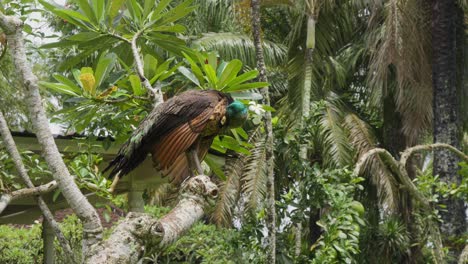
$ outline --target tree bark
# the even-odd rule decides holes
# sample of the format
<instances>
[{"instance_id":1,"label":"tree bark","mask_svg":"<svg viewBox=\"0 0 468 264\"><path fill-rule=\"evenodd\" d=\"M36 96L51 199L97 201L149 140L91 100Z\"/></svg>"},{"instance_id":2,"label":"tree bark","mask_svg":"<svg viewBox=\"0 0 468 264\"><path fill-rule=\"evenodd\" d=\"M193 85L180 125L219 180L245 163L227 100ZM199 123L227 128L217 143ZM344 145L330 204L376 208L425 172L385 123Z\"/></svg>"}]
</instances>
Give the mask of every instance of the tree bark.
<instances>
[{"instance_id":1,"label":"tree bark","mask_svg":"<svg viewBox=\"0 0 468 264\"><path fill-rule=\"evenodd\" d=\"M188 180L182 187L182 198L174 209L162 218L158 220L146 214L140 213L129 213L125 219L116 226L115 230L107 240L93 246L86 256L86 263L115 264L132 263L136 263L141 259L147 248L163 248L176 240L185 232L197 221L203 217L205 208L214 204L214 200L218 195L218 189L216 185L210 181L209 177L204 175L199 175Z\"/></svg>"},{"instance_id":2,"label":"tree bark","mask_svg":"<svg viewBox=\"0 0 468 264\"><path fill-rule=\"evenodd\" d=\"M266 153L267 175L267 207L268 211L267 216L268 238L268 263L276 263L276 220L275 197L274 159L274 149L273 151L274 141L272 123L271 112L267 111L264 115L266 136ZM259 80L262 82L267 82L266 68L264 59L262 43L261 39L260 0L251 0L252 16L252 24L253 38L256 52L257 66L259 73ZM261 91L263 98L263 104L270 106L269 88L262 88Z\"/></svg>"},{"instance_id":3,"label":"tree bark","mask_svg":"<svg viewBox=\"0 0 468 264\"><path fill-rule=\"evenodd\" d=\"M64 163L56 145L48 124L49 123L42 104L42 100L39 92L38 81L31 69L30 64L27 60L22 31L23 23L20 19L10 16L6 16L0 12L0 24L7 36L10 52L14 61L15 67L22 83L22 87L25 91L30 120L35 130L37 138L41 146L44 157L54 178L57 182L61 190L63 195L73 210L83 223L83 252L86 252L87 248L96 243L102 239L102 226L100 220L96 211L79 189Z\"/></svg>"},{"instance_id":4,"label":"tree bark","mask_svg":"<svg viewBox=\"0 0 468 264\"><path fill-rule=\"evenodd\" d=\"M458 148L460 147L458 124L459 120L457 92L457 71L456 67L457 63L456 54L456 0L433 0L432 5L432 36L433 58L432 66L433 78L433 110L434 114L433 127L433 135L435 143L446 143ZM441 225L441 231L448 239L452 239L461 235L466 231L465 209L463 201L459 199L447 198L443 198L440 203L446 206L446 210L441 211L442 222ZM444 149L436 149L434 152L433 171L434 175L439 175L440 179L450 184L454 183L459 184L461 178L457 176L458 164L459 160L454 154ZM451 245L446 244L445 246L449 246L449 254L451 263L453 263L460 253L461 249L455 248Z\"/></svg>"}]
</instances>

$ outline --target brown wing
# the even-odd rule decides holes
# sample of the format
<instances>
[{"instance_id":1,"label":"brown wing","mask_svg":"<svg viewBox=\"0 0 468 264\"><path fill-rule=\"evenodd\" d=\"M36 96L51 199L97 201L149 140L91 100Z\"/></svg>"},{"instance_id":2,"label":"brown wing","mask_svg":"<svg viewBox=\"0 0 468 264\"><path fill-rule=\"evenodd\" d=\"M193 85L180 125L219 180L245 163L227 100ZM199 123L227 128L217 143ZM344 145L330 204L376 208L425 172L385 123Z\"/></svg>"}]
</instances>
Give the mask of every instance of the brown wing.
<instances>
[{"instance_id":1,"label":"brown wing","mask_svg":"<svg viewBox=\"0 0 468 264\"><path fill-rule=\"evenodd\" d=\"M174 163L178 157L190 148L196 141L206 126L214 110L214 106L205 109L201 114L188 122L179 126L154 145L151 152L154 164L158 164L160 169L164 170Z\"/></svg>"},{"instance_id":2,"label":"brown wing","mask_svg":"<svg viewBox=\"0 0 468 264\"><path fill-rule=\"evenodd\" d=\"M174 163L170 165L168 169L163 170L163 175L168 176L173 184L178 185L182 183L190 174L189 170L189 166L186 153L181 153L177 158ZM202 161L208 152L212 142L212 137L209 141L204 139L205 143L201 143L198 153L199 160Z\"/></svg>"}]
</instances>

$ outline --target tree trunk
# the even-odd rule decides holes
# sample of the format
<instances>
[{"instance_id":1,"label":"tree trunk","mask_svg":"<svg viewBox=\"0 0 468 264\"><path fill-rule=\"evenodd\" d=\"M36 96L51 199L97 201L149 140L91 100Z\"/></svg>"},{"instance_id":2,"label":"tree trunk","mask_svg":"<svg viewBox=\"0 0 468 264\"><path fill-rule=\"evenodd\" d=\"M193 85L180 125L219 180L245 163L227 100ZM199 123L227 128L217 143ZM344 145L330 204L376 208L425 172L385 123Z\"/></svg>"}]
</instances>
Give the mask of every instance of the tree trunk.
<instances>
[{"instance_id":1,"label":"tree trunk","mask_svg":"<svg viewBox=\"0 0 468 264\"><path fill-rule=\"evenodd\" d=\"M275 201L274 156L273 149L274 143L272 123L271 112L267 111L264 118L265 122L266 140L266 153L267 175L267 207L268 211L267 215L268 239L268 263L276 263L276 216ZM257 66L259 73L259 80L262 82L267 82L266 69L263 52L261 37L260 5L260 0L252 0L251 4L252 10L252 27L254 43L256 52ZM270 106L270 101L269 92L268 88L262 88L261 91L263 98L263 104Z\"/></svg>"},{"instance_id":2,"label":"tree trunk","mask_svg":"<svg viewBox=\"0 0 468 264\"><path fill-rule=\"evenodd\" d=\"M457 71L456 67L457 63L456 56L456 0L434 0L432 3L432 36L433 58L432 66L433 78L433 109L434 113L433 128L434 142L446 143L458 148L460 147L459 139L458 124L459 117L457 100ZM446 210L441 212L442 219L441 230L443 234L446 234L446 238L454 238L460 235L466 231L465 212L463 200L450 198L441 199L441 203L446 206ZM458 165L458 158L454 155L446 150L434 150L433 174L441 176L440 179L448 183L460 183L460 179L457 175ZM454 248L453 245L445 244L450 247L449 254L451 260L448 261L454 262L460 253L461 249Z\"/></svg>"}]
</instances>

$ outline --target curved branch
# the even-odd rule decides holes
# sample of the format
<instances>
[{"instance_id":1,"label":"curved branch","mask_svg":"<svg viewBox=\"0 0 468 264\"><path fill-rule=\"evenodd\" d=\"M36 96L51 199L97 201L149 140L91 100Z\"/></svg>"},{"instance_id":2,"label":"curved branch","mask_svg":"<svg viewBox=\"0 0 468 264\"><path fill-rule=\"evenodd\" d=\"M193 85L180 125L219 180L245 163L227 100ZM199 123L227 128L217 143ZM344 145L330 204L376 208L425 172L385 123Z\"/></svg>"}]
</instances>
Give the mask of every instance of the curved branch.
<instances>
[{"instance_id":1,"label":"curved branch","mask_svg":"<svg viewBox=\"0 0 468 264\"><path fill-rule=\"evenodd\" d=\"M409 176L406 171L405 167L392 156L387 150L380 148L375 148L370 150L361 156L354 169L353 174L356 176L360 175L363 172L361 171L368 159L374 155L378 154L381 158L384 164L388 166L393 173L398 177L400 181L405 187L413 196L417 200L425 207L429 207L429 204L427 200L419 191L411 180Z\"/></svg>"},{"instance_id":2,"label":"curved branch","mask_svg":"<svg viewBox=\"0 0 468 264\"><path fill-rule=\"evenodd\" d=\"M218 194L218 189L208 176L203 175L199 175L188 180L182 187L182 198L173 210L159 220L155 219L149 215L140 213L129 213L125 219L119 223L109 238L105 241L93 247L86 257L86 263L104 263L108 264L117 263L137 263L145 251L145 247L153 248L151 247L163 248L176 240L204 215L205 209L213 204L213 200L217 198Z\"/></svg>"},{"instance_id":3,"label":"curved branch","mask_svg":"<svg viewBox=\"0 0 468 264\"><path fill-rule=\"evenodd\" d=\"M425 145L419 145L406 149L401 155L400 162L405 168L409 158L416 152L425 151L430 151L437 148L442 148L447 149L452 152L454 153L462 159L466 161L468 161L468 155L465 154L456 148L448 144L442 143L433 143L435 144Z\"/></svg>"}]
</instances>

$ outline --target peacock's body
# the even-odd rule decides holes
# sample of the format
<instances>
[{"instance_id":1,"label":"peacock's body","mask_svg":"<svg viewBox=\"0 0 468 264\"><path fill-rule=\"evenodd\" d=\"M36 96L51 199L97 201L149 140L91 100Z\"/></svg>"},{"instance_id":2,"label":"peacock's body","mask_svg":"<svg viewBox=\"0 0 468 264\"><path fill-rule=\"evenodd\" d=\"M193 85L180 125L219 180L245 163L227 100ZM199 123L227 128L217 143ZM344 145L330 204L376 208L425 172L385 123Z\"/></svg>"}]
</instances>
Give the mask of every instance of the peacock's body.
<instances>
[{"instance_id":1,"label":"peacock's body","mask_svg":"<svg viewBox=\"0 0 468 264\"><path fill-rule=\"evenodd\" d=\"M246 120L248 111L246 107L239 101L234 101L230 95L214 90L190 90L168 100L157 107L145 118L129 139L121 148L117 156L105 170L112 169L108 177L122 177L130 172L143 162L150 152L155 166L162 171L164 176L169 176L172 182L179 184L196 170L202 174L200 163L207 153L215 136L227 128L238 127Z\"/></svg>"}]
</instances>

